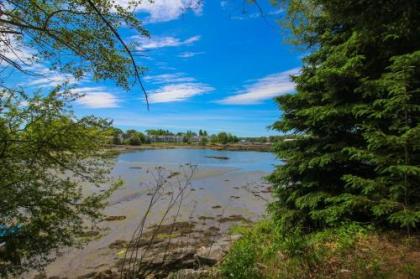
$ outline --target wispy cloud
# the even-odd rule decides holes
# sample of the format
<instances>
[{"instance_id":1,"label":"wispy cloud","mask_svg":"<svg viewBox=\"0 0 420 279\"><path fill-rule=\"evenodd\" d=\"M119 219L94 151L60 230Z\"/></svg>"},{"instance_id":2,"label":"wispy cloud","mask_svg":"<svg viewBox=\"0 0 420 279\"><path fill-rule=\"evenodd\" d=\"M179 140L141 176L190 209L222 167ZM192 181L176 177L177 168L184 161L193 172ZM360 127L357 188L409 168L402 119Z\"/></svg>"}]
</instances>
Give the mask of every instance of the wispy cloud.
<instances>
[{"instance_id":1,"label":"wispy cloud","mask_svg":"<svg viewBox=\"0 0 420 279\"><path fill-rule=\"evenodd\" d=\"M190 58L198 55L204 54L204 52L184 52L180 54L179 53L178 57L186 59L186 58Z\"/></svg>"},{"instance_id":2,"label":"wispy cloud","mask_svg":"<svg viewBox=\"0 0 420 279\"><path fill-rule=\"evenodd\" d=\"M150 23L170 21L178 18L184 13L188 11L193 11L197 15L201 15L203 7L203 0L161 0L153 1L147 0L142 2L136 6L136 10L145 12L149 14L149 16L145 21L146 23ZM128 7L131 0L116 0L116 3L124 7Z\"/></svg>"},{"instance_id":3,"label":"wispy cloud","mask_svg":"<svg viewBox=\"0 0 420 279\"><path fill-rule=\"evenodd\" d=\"M220 5L222 9L223 9L228 6L229 2L226 0L222 0L221 2L220 0Z\"/></svg>"},{"instance_id":4,"label":"wispy cloud","mask_svg":"<svg viewBox=\"0 0 420 279\"><path fill-rule=\"evenodd\" d=\"M195 80L194 78L186 76L185 74L181 73L173 73L169 74L164 74L149 76L145 76L144 79L146 81L155 84L162 84L175 83L179 83L194 82Z\"/></svg>"},{"instance_id":5,"label":"wispy cloud","mask_svg":"<svg viewBox=\"0 0 420 279\"><path fill-rule=\"evenodd\" d=\"M24 68L30 71L36 73L37 77L33 78L29 81L22 83L26 86L43 87L54 87L65 83L69 84L76 84L78 81L73 75L51 70L45 66L41 64L35 64L31 66L26 68Z\"/></svg>"},{"instance_id":6,"label":"wispy cloud","mask_svg":"<svg viewBox=\"0 0 420 279\"><path fill-rule=\"evenodd\" d=\"M245 88L236 92L236 94L223 99L217 102L222 104L237 105L243 105L256 104L260 103L265 100L274 98L274 97L293 92L295 89L295 84L291 81L290 76L298 73L300 68L296 68L287 71L274 74L264 77L249 85L245 86Z\"/></svg>"},{"instance_id":7,"label":"wispy cloud","mask_svg":"<svg viewBox=\"0 0 420 279\"><path fill-rule=\"evenodd\" d=\"M260 18L267 17L273 17L277 15L282 14L284 11L284 9L279 9L265 13L263 12L245 13L244 13L240 15L232 16L231 19L234 20L242 20Z\"/></svg>"},{"instance_id":8,"label":"wispy cloud","mask_svg":"<svg viewBox=\"0 0 420 279\"><path fill-rule=\"evenodd\" d=\"M198 35L190 37L184 40L171 36L158 37L144 38L146 37L137 36L131 37L137 41L138 45L136 48L138 50L146 50L159 48L170 47L176 47L186 45L190 45L200 40L201 37Z\"/></svg>"},{"instance_id":9,"label":"wispy cloud","mask_svg":"<svg viewBox=\"0 0 420 279\"><path fill-rule=\"evenodd\" d=\"M113 108L118 107L119 99L113 94L106 91L106 88L100 87L79 87L81 88L72 89L72 93L78 93L82 95L77 101L80 104L86 107L91 108Z\"/></svg>"},{"instance_id":10,"label":"wispy cloud","mask_svg":"<svg viewBox=\"0 0 420 279\"><path fill-rule=\"evenodd\" d=\"M27 67L32 65L36 57L35 56L36 53L35 50L27 46L20 41L16 39L15 35L7 34L2 34L2 39L0 42L0 48L2 51L2 55L7 59L0 59L0 66L6 65L11 66L6 60L8 60L23 68Z\"/></svg>"},{"instance_id":11,"label":"wispy cloud","mask_svg":"<svg viewBox=\"0 0 420 279\"><path fill-rule=\"evenodd\" d=\"M187 99L191 98L195 96L204 94L214 90L211 86L201 83L180 83L178 84L169 84L162 87L153 91L149 92L149 101L152 103L157 103L176 102L183 101Z\"/></svg>"}]
</instances>

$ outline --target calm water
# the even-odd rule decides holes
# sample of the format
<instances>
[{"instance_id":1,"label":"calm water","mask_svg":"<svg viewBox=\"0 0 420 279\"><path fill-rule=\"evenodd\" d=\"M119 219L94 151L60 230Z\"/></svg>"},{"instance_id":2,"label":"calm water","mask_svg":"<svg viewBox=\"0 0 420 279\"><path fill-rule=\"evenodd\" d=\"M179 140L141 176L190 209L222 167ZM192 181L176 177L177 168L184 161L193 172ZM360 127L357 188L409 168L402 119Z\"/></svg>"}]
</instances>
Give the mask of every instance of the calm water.
<instances>
[{"instance_id":1,"label":"calm water","mask_svg":"<svg viewBox=\"0 0 420 279\"><path fill-rule=\"evenodd\" d=\"M118 154L112 174L124 180L124 185L114 192L104 214L111 216L124 216L124 220L103 222L105 235L91 242L84 249L71 249L61 256L46 269L49 276L72 275L68 278L75 278L88 273L100 266L105 269L115 266L117 250L109 248L109 244L122 240L129 241L142 219L150 202L149 189L156 185L152 175L156 166L162 166L168 174L174 171L182 171L180 165L191 164L198 165L187 193L183 197L177 221L194 221L197 225L197 229L206 230L211 227L220 228L220 233L226 233L235 222L219 222L220 216L242 216L247 219L254 221L264 217L267 203L271 198L271 193L267 190L269 186L264 178L277 165L281 163L272 153L264 152L240 151L220 151L201 149L155 149L151 150L141 150ZM148 218L149 225L158 223L167 207L168 200L165 194L150 212ZM167 194L177 190L177 179L180 175L168 180L165 190ZM206 156L221 156L230 158L225 160L210 158ZM176 214L174 209L170 214ZM203 221L202 217L208 218Z\"/></svg>"},{"instance_id":2,"label":"calm water","mask_svg":"<svg viewBox=\"0 0 420 279\"><path fill-rule=\"evenodd\" d=\"M180 149L162 149L140 150L121 154L117 159L117 165L120 164L138 163L156 165L177 165L189 163L203 167L223 167L236 168L245 171L256 171L271 172L274 168L274 166L281 163L274 155L273 153L267 152L241 151L224 151L204 149ZM225 160L213 158L208 158L212 156L219 156L228 157L229 159Z\"/></svg>"}]
</instances>

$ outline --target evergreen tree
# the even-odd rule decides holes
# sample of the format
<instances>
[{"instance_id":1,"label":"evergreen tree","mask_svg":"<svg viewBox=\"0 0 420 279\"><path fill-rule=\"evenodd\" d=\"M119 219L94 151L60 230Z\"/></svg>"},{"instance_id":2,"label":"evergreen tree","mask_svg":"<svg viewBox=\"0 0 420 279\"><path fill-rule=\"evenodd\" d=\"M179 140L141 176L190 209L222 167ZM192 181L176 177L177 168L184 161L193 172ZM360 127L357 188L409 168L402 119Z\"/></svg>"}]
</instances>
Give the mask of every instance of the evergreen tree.
<instances>
[{"instance_id":1,"label":"evergreen tree","mask_svg":"<svg viewBox=\"0 0 420 279\"><path fill-rule=\"evenodd\" d=\"M299 1L285 1L288 11L287 21L294 34L294 42L310 47L311 53L304 58L301 73L293 78L297 86L296 93L279 97L277 101L284 113L282 118L272 126L282 132L295 134L294 141L280 141L274 146L278 156L286 161L285 165L279 166L269 179L275 184L276 200L272 205L272 210L285 227L298 227L307 230L337 225L347 221L372 222L378 225L417 228L420 222L420 113L419 85L420 81L420 10L418 1L317 0Z\"/></svg>"}]
</instances>

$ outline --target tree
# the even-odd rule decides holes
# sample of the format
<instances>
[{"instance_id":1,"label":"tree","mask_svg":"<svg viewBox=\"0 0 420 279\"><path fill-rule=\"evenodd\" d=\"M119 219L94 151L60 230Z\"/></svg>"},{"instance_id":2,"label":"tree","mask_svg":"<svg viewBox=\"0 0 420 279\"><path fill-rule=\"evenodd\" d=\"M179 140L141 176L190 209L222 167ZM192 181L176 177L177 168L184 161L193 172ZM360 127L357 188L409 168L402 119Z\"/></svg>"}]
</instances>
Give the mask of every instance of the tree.
<instances>
[{"instance_id":1,"label":"tree","mask_svg":"<svg viewBox=\"0 0 420 279\"><path fill-rule=\"evenodd\" d=\"M142 27L141 23L129 9L142 1L131 1L130 7L123 7L114 0L105 0L101 1L93 0L82 1L70 0L45 1L39 0L30 1L22 0L6 0L0 3L0 46L1 50L0 61L18 70L26 73L31 71L30 63L45 63L55 70L70 73L76 78L80 79L88 73L92 74L93 80L104 79L113 79L121 86L128 89L131 83L130 79L138 82L145 94L140 78L140 74L144 69L138 66L130 49L118 33L118 28L123 25L136 31L141 35L148 36L147 31Z\"/></svg>"},{"instance_id":2,"label":"tree","mask_svg":"<svg viewBox=\"0 0 420 279\"><path fill-rule=\"evenodd\" d=\"M207 145L208 141L208 138L207 137L203 137L201 138L200 139L200 145L204 145L203 146Z\"/></svg>"},{"instance_id":3,"label":"tree","mask_svg":"<svg viewBox=\"0 0 420 279\"><path fill-rule=\"evenodd\" d=\"M117 184L107 190L103 185L109 181L110 161L104 152L97 152L110 138L109 122L93 117L77 118L65 108L65 103L73 97L57 88L46 96L36 95L30 98L23 92L1 90L0 95L0 193L0 221L0 242L5 245L4 251L0 253L0 275L15 274L31 268L40 268L53 259L49 251L62 247L82 244L89 232L96 229L95 223L101 219L102 215L100 210L104 208L107 199ZM81 181L90 185L89 195L83 194ZM96 186L106 190L102 192L93 190Z\"/></svg>"},{"instance_id":4,"label":"tree","mask_svg":"<svg viewBox=\"0 0 420 279\"><path fill-rule=\"evenodd\" d=\"M77 118L66 108L81 95L69 93L66 83L50 92L25 92L19 88L11 88L5 79L14 71L19 71L23 74L31 74L40 67L46 67L52 72L63 73L68 77L77 80L87 76L94 80L111 79L126 90L136 82L145 94L140 78L144 68L138 65L129 46L123 41L117 30L120 26L127 27L141 36L148 36L147 32L132 12L132 8L142 1L130 1L129 7L123 7L113 0L88 0L84 1L68 0L47 1L39 0L5 0L0 3L0 63L7 66L2 69L0 79L0 193L0 243L5 243L5 251L0 254L0 275L11 273L16 274L28 268L42 268L50 259L51 251L61 247L80 244L90 230L86 225L94 225L100 218L109 190L98 194L94 191L89 195L82 191L82 184L101 185L110 179L107 175L109 165L102 148L112 135L108 121L92 117Z\"/></svg>"},{"instance_id":5,"label":"tree","mask_svg":"<svg viewBox=\"0 0 420 279\"><path fill-rule=\"evenodd\" d=\"M210 138L210 143L212 144L216 144L218 141L218 136L216 135L211 135Z\"/></svg>"},{"instance_id":6,"label":"tree","mask_svg":"<svg viewBox=\"0 0 420 279\"><path fill-rule=\"evenodd\" d=\"M418 228L420 221L420 153L419 149L420 125L419 70L420 42L418 38L420 22L419 1L390 1L320 0L298 1L285 1L288 10L287 23L295 35L294 42L308 46L311 53L303 59L303 66L299 75L292 77L297 86L296 93L276 98L283 112L283 117L274 124L274 128L285 133L293 133L295 140L275 143L275 152L288 163L277 168L269 179L275 184L276 200L270 207L285 228L300 228L307 231L341 224L349 221L372 222L378 226L412 228Z\"/></svg>"},{"instance_id":7,"label":"tree","mask_svg":"<svg viewBox=\"0 0 420 279\"><path fill-rule=\"evenodd\" d=\"M191 144L192 142L192 138L197 135L196 133L190 130L187 130L186 133L182 133L183 138L183 142L186 143Z\"/></svg>"},{"instance_id":8,"label":"tree","mask_svg":"<svg viewBox=\"0 0 420 279\"><path fill-rule=\"evenodd\" d=\"M124 134L122 130L117 128L112 127L111 129L111 133L112 137L111 142L112 144L119 145L123 144L123 134Z\"/></svg>"},{"instance_id":9,"label":"tree","mask_svg":"<svg viewBox=\"0 0 420 279\"><path fill-rule=\"evenodd\" d=\"M228 142L229 138L227 133L225 132L221 132L217 134L217 142L223 144L229 143Z\"/></svg>"},{"instance_id":10,"label":"tree","mask_svg":"<svg viewBox=\"0 0 420 279\"><path fill-rule=\"evenodd\" d=\"M208 134L206 130L201 130L200 128L198 136L199 134L199 136L203 136L207 137L208 135Z\"/></svg>"},{"instance_id":11,"label":"tree","mask_svg":"<svg viewBox=\"0 0 420 279\"><path fill-rule=\"evenodd\" d=\"M237 143L239 140L240 139L236 136L230 133L228 133L228 138L227 142L230 143Z\"/></svg>"},{"instance_id":12,"label":"tree","mask_svg":"<svg viewBox=\"0 0 420 279\"><path fill-rule=\"evenodd\" d=\"M125 134L124 135L125 143L131 145L141 145L141 144L146 142L145 136L142 133L135 130L127 130Z\"/></svg>"},{"instance_id":13,"label":"tree","mask_svg":"<svg viewBox=\"0 0 420 279\"><path fill-rule=\"evenodd\" d=\"M145 131L147 135L152 136L164 136L173 135L173 133L168 130L158 129L150 129Z\"/></svg>"}]
</instances>

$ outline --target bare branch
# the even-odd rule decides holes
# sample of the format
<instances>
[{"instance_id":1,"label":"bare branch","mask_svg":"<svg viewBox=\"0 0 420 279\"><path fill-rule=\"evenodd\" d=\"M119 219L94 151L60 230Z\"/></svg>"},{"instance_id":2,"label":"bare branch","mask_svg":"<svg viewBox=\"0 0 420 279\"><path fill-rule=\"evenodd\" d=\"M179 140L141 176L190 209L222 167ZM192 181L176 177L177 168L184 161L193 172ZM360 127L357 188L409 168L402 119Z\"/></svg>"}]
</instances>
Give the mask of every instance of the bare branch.
<instances>
[{"instance_id":1,"label":"bare branch","mask_svg":"<svg viewBox=\"0 0 420 279\"><path fill-rule=\"evenodd\" d=\"M136 78L138 81L144 94L146 100L148 111L150 108L147 92L146 91L141 80L137 65L131 51L126 44L119 34L112 25L104 16L95 5L91 0L86 0L92 8L98 15L102 20L105 23L120 42L123 46L130 58L132 62L135 73Z\"/></svg>"}]
</instances>

